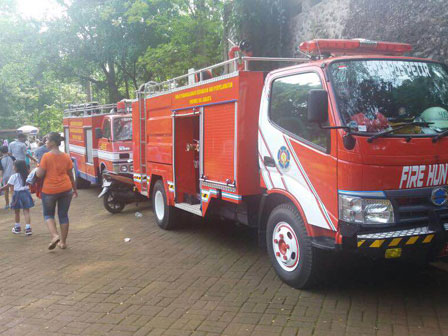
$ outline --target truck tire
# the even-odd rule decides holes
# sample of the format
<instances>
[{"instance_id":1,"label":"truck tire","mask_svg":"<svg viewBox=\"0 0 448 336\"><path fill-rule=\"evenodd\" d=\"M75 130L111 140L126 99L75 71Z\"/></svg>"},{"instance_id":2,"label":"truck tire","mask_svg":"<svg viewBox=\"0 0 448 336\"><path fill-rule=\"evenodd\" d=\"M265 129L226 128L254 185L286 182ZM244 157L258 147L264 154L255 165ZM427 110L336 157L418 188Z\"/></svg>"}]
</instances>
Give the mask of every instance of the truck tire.
<instances>
[{"instance_id":1,"label":"truck tire","mask_svg":"<svg viewBox=\"0 0 448 336\"><path fill-rule=\"evenodd\" d=\"M104 194L103 199L103 204L106 210L111 213L114 214L119 213L123 210L125 206L125 202L114 199L112 192L109 190Z\"/></svg>"},{"instance_id":2,"label":"truck tire","mask_svg":"<svg viewBox=\"0 0 448 336\"><path fill-rule=\"evenodd\" d=\"M307 234L302 217L296 208L291 204L282 204L274 208L269 217L267 224L266 235L268 252L274 268L279 277L286 283L293 287L300 289L312 287L316 281L316 275L318 271L318 264L320 260L316 257L316 252L312 246L311 240Z\"/></svg>"},{"instance_id":3,"label":"truck tire","mask_svg":"<svg viewBox=\"0 0 448 336\"><path fill-rule=\"evenodd\" d=\"M165 230L171 230L175 228L178 215L178 211L173 207L168 205L166 193L164 187L162 180L158 180L154 185L152 195L152 206L156 221L159 227Z\"/></svg>"}]
</instances>

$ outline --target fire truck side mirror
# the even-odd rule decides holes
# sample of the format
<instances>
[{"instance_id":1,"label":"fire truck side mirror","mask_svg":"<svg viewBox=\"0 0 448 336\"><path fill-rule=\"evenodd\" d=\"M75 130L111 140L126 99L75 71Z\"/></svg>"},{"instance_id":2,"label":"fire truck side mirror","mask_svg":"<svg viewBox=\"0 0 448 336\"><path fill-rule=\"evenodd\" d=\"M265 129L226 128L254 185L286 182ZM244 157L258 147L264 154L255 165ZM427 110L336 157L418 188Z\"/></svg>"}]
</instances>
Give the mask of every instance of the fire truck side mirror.
<instances>
[{"instance_id":1,"label":"fire truck side mirror","mask_svg":"<svg viewBox=\"0 0 448 336\"><path fill-rule=\"evenodd\" d=\"M103 137L103 133L101 128L95 128L95 138L97 139L101 139Z\"/></svg>"},{"instance_id":2,"label":"fire truck side mirror","mask_svg":"<svg viewBox=\"0 0 448 336\"><path fill-rule=\"evenodd\" d=\"M318 89L314 89L309 91L308 98L308 112L307 117L308 121L316 123L321 124L325 123L328 119L328 94L326 90Z\"/></svg>"}]
</instances>

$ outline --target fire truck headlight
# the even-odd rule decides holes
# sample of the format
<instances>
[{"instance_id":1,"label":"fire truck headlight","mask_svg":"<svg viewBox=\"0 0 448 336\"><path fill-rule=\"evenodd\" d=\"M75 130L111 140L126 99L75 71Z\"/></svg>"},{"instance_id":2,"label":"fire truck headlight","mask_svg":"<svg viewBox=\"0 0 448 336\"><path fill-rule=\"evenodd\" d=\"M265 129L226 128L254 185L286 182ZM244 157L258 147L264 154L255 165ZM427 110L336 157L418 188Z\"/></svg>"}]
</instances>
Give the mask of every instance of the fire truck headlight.
<instances>
[{"instance_id":1,"label":"fire truck headlight","mask_svg":"<svg viewBox=\"0 0 448 336\"><path fill-rule=\"evenodd\" d=\"M128 167L126 165L122 165L121 167L120 165L120 171L124 173L126 173L128 171Z\"/></svg>"},{"instance_id":2,"label":"fire truck headlight","mask_svg":"<svg viewBox=\"0 0 448 336\"><path fill-rule=\"evenodd\" d=\"M370 199L346 195L339 195L339 219L347 222L363 224L387 224L394 223L394 216L393 207L390 201L385 199Z\"/></svg>"},{"instance_id":3,"label":"fire truck headlight","mask_svg":"<svg viewBox=\"0 0 448 336\"><path fill-rule=\"evenodd\" d=\"M394 213L392 204L389 200L373 199L364 199L364 224L388 224L394 222Z\"/></svg>"}]
</instances>

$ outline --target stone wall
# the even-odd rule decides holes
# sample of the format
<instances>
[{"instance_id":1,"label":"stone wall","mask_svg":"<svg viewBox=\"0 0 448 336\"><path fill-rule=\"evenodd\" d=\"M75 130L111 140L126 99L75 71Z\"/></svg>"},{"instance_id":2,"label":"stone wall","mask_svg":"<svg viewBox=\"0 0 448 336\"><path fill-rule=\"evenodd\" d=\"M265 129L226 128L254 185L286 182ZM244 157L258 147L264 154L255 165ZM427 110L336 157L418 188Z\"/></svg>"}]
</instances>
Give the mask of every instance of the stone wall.
<instances>
[{"instance_id":1,"label":"stone wall","mask_svg":"<svg viewBox=\"0 0 448 336\"><path fill-rule=\"evenodd\" d=\"M428 57L448 63L448 0L315 0L292 0L300 13L290 18L290 26L291 42L285 54L293 55L300 42L315 38L360 38L411 43L414 48L413 56Z\"/></svg>"}]
</instances>

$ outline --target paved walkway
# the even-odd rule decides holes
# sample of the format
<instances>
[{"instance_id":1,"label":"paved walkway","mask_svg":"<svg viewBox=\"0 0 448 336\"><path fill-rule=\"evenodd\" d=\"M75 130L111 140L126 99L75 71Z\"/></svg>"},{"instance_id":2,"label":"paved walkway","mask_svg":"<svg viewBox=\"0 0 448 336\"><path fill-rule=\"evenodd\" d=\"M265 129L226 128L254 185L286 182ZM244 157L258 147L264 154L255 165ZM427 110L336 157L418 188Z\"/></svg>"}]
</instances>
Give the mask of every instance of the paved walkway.
<instances>
[{"instance_id":1,"label":"paved walkway","mask_svg":"<svg viewBox=\"0 0 448 336\"><path fill-rule=\"evenodd\" d=\"M448 335L448 272L435 267L422 270L400 264L381 264L361 261L338 265L327 275L328 283L312 291L294 290L279 281L270 265L266 254L258 249L252 232L233 225L195 222L180 231L166 232L159 229L153 221L153 215L149 208L140 208L143 218L135 217L136 206L130 206L120 215L110 215L103 209L101 201L96 198L97 190L91 189L80 192L80 198L74 201L71 211L72 225L67 250L46 251L49 236L43 224L40 204L33 209L34 233L32 237L16 236L10 233L12 214L0 211L0 335L7 335L206 335L403 335Z\"/></svg>"}]
</instances>

